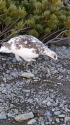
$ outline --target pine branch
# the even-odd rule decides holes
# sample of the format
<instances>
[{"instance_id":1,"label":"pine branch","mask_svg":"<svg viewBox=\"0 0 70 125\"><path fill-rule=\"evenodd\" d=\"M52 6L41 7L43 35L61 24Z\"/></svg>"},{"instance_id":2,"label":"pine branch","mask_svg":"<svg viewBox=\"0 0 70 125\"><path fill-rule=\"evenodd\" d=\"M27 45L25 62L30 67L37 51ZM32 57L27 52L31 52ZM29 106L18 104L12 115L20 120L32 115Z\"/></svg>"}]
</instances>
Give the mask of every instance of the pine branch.
<instances>
[{"instance_id":1,"label":"pine branch","mask_svg":"<svg viewBox=\"0 0 70 125\"><path fill-rule=\"evenodd\" d=\"M1 14L0 17L4 15L6 14Z\"/></svg>"},{"instance_id":2,"label":"pine branch","mask_svg":"<svg viewBox=\"0 0 70 125\"><path fill-rule=\"evenodd\" d=\"M1 16L0 19L4 24L5 22L2 18Z\"/></svg>"},{"instance_id":3,"label":"pine branch","mask_svg":"<svg viewBox=\"0 0 70 125\"><path fill-rule=\"evenodd\" d=\"M19 18L15 21L13 22L15 23L13 23L4 29L3 32L0 33L0 37L9 32L10 32L10 28L16 23L18 22L20 18Z\"/></svg>"}]
</instances>

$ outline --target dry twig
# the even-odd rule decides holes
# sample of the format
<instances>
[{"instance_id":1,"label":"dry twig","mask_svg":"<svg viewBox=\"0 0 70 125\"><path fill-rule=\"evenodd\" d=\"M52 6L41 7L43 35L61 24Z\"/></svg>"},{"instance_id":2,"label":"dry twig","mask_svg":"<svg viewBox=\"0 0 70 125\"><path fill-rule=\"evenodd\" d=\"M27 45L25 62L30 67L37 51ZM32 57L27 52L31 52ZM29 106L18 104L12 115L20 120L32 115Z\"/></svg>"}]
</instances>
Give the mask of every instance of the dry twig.
<instances>
[{"instance_id":1,"label":"dry twig","mask_svg":"<svg viewBox=\"0 0 70 125\"><path fill-rule=\"evenodd\" d=\"M70 31L70 30L65 30L63 31L54 38L50 40L46 43L44 44L47 45L50 43L56 43L62 40L69 39L70 37L64 37L64 38L60 35L63 35L65 32ZM60 36L61 36L61 37L60 38Z\"/></svg>"},{"instance_id":2,"label":"dry twig","mask_svg":"<svg viewBox=\"0 0 70 125\"><path fill-rule=\"evenodd\" d=\"M59 33L63 31L64 31L65 28L58 30L52 33L51 33L48 37L46 33L46 35L42 37L42 42L43 42L48 39L49 39Z\"/></svg>"},{"instance_id":3,"label":"dry twig","mask_svg":"<svg viewBox=\"0 0 70 125\"><path fill-rule=\"evenodd\" d=\"M64 40L69 39L70 37L67 37L63 38L58 38L56 41L56 38L55 38L51 40L44 44L47 45L50 43L53 44L51 43L56 43L61 41Z\"/></svg>"},{"instance_id":4,"label":"dry twig","mask_svg":"<svg viewBox=\"0 0 70 125\"><path fill-rule=\"evenodd\" d=\"M21 29L17 31L10 34L9 36L2 40L0 40L0 44L1 44L6 41L10 39L13 34L17 34L22 31L29 30L27 29L32 29L32 27L28 27Z\"/></svg>"}]
</instances>

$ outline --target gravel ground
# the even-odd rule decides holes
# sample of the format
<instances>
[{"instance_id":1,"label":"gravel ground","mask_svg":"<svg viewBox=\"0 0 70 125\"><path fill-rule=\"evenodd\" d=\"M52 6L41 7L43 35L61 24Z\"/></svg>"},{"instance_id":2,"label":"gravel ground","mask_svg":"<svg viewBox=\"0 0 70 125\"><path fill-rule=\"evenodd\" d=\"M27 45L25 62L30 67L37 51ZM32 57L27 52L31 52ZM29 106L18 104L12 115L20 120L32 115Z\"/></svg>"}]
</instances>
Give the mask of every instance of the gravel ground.
<instances>
[{"instance_id":1,"label":"gravel ground","mask_svg":"<svg viewBox=\"0 0 70 125\"><path fill-rule=\"evenodd\" d=\"M32 119L34 122L29 124L36 125L70 125L70 80L70 47L66 47L64 46L60 47L52 46L51 49L56 51L56 52L58 55L58 60L56 61L53 60L48 57L41 57L36 60L36 62L31 62L33 63L29 64L24 61L20 62L16 61L15 57L11 54L7 55L3 54L0 54L0 125L28 125L30 120L30 119L25 121L20 122L16 122L13 117L14 117L20 114L31 112L35 112L39 113L33 118ZM25 78L23 74L23 73L27 72L28 74L32 73L34 76L31 78Z\"/></svg>"}]
</instances>

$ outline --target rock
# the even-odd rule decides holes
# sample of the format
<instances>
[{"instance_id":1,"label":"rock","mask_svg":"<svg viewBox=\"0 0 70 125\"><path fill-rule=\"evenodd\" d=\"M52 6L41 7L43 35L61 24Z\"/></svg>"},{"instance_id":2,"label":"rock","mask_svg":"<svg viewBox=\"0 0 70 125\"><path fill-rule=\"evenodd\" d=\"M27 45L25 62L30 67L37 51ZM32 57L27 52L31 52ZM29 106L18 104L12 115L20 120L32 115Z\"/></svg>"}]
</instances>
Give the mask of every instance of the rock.
<instances>
[{"instance_id":1,"label":"rock","mask_svg":"<svg viewBox=\"0 0 70 125\"><path fill-rule=\"evenodd\" d=\"M51 102L49 100L47 103L47 106L51 106Z\"/></svg>"},{"instance_id":2,"label":"rock","mask_svg":"<svg viewBox=\"0 0 70 125\"><path fill-rule=\"evenodd\" d=\"M4 103L4 100L2 99L0 99L0 103Z\"/></svg>"},{"instance_id":3,"label":"rock","mask_svg":"<svg viewBox=\"0 0 70 125\"><path fill-rule=\"evenodd\" d=\"M16 58L13 58L12 62L15 63L16 62Z\"/></svg>"},{"instance_id":4,"label":"rock","mask_svg":"<svg viewBox=\"0 0 70 125\"><path fill-rule=\"evenodd\" d=\"M1 114L0 112L0 119L6 119L7 118L5 114Z\"/></svg>"},{"instance_id":5,"label":"rock","mask_svg":"<svg viewBox=\"0 0 70 125\"><path fill-rule=\"evenodd\" d=\"M7 116L9 117L13 117L14 119L14 115L10 113L8 113Z\"/></svg>"},{"instance_id":6,"label":"rock","mask_svg":"<svg viewBox=\"0 0 70 125\"><path fill-rule=\"evenodd\" d=\"M55 110L54 115L60 115L61 112L60 111L56 111Z\"/></svg>"},{"instance_id":7,"label":"rock","mask_svg":"<svg viewBox=\"0 0 70 125\"><path fill-rule=\"evenodd\" d=\"M60 83L56 83L59 85L63 84L59 82Z\"/></svg>"},{"instance_id":8,"label":"rock","mask_svg":"<svg viewBox=\"0 0 70 125\"><path fill-rule=\"evenodd\" d=\"M33 78L34 76L35 75L30 72L25 72L20 76L27 78Z\"/></svg>"},{"instance_id":9,"label":"rock","mask_svg":"<svg viewBox=\"0 0 70 125\"><path fill-rule=\"evenodd\" d=\"M52 122L52 125L55 125L55 122Z\"/></svg>"},{"instance_id":10,"label":"rock","mask_svg":"<svg viewBox=\"0 0 70 125\"><path fill-rule=\"evenodd\" d=\"M49 118L51 117L51 114L49 110L48 110L43 114Z\"/></svg>"},{"instance_id":11,"label":"rock","mask_svg":"<svg viewBox=\"0 0 70 125\"><path fill-rule=\"evenodd\" d=\"M66 108L65 110L66 112L70 112L70 109Z\"/></svg>"},{"instance_id":12,"label":"rock","mask_svg":"<svg viewBox=\"0 0 70 125\"><path fill-rule=\"evenodd\" d=\"M28 112L30 113L21 114L15 117L16 122L17 121L20 121L27 120L34 117L34 114L32 112Z\"/></svg>"},{"instance_id":13,"label":"rock","mask_svg":"<svg viewBox=\"0 0 70 125\"><path fill-rule=\"evenodd\" d=\"M44 112L44 111L40 109L41 110L36 110L34 111L34 115L35 117L39 117L43 116Z\"/></svg>"},{"instance_id":14,"label":"rock","mask_svg":"<svg viewBox=\"0 0 70 125\"><path fill-rule=\"evenodd\" d=\"M58 116L61 118L64 118L65 116L66 115L62 114Z\"/></svg>"},{"instance_id":15,"label":"rock","mask_svg":"<svg viewBox=\"0 0 70 125\"><path fill-rule=\"evenodd\" d=\"M13 70L10 74L11 76L15 78L18 77L18 73L14 71Z\"/></svg>"},{"instance_id":16,"label":"rock","mask_svg":"<svg viewBox=\"0 0 70 125\"><path fill-rule=\"evenodd\" d=\"M52 117L48 117L49 122L51 123L52 121Z\"/></svg>"},{"instance_id":17,"label":"rock","mask_svg":"<svg viewBox=\"0 0 70 125\"><path fill-rule=\"evenodd\" d=\"M63 103L59 105L60 108L64 107Z\"/></svg>"},{"instance_id":18,"label":"rock","mask_svg":"<svg viewBox=\"0 0 70 125\"><path fill-rule=\"evenodd\" d=\"M68 121L70 121L70 117L65 117L65 123Z\"/></svg>"},{"instance_id":19,"label":"rock","mask_svg":"<svg viewBox=\"0 0 70 125\"><path fill-rule=\"evenodd\" d=\"M46 122L46 125L49 125L50 123L51 122Z\"/></svg>"},{"instance_id":20,"label":"rock","mask_svg":"<svg viewBox=\"0 0 70 125\"><path fill-rule=\"evenodd\" d=\"M27 102L32 103L33 103L33 99L29 98L27 101Z\"/></svg>"},{"instance_id":21,"label":"rock","mask_svg":"<svg viewBox=\"0 0 70 125\"><path fill-rule=\"evenodd\" d=\"M13 107L15 106L12 104L10 104L11 109Z\"/></svg>"},{"instance_id":22,"label":"rock","mask_svg":"<svg viewBox=\"0 0 70 125\"><path fill-rule=\"evenodd\" d=\"M31 124L35 124L36 122L36 120L35 119L31 119L27 124L30 125Z\"/></svg>"},{"instance_id":23,"label":"rock","mask_svg":"<svg viewBox=\"0 0 70 125\"><path fill-rule=\"evenodd\" d=\"M59 123L60 123L59 118L56 118L56 122Z\"/></svg>"}]
</instances>

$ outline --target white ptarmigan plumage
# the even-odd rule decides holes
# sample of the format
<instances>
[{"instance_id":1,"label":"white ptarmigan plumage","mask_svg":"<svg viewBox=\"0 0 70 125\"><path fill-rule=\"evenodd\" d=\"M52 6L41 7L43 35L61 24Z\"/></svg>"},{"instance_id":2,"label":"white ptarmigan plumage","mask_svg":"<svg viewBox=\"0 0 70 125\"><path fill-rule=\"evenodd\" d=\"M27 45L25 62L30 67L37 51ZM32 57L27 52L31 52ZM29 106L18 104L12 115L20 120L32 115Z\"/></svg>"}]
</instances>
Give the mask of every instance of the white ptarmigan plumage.
<instances>
[{"instance_id":1,"label":"white ptarmigan plumage","mask_svg":"<svg viewBox=\"0 0 70 125\"><path fill-rule=\"evenodd\" d=\"M0 50L1 53L11 53L15 54L15 56L17 60L21 60L22 57L24 60L29 62L34 60L36 58L40 56L38 55L46 55L56 60L57 60L57 54L56 53L52 51L47 47L39 40L33 36L29 35L19 35L19 36L12 38L7 42L4 42L1 47Z\"/></svg>"}]
</instances>

